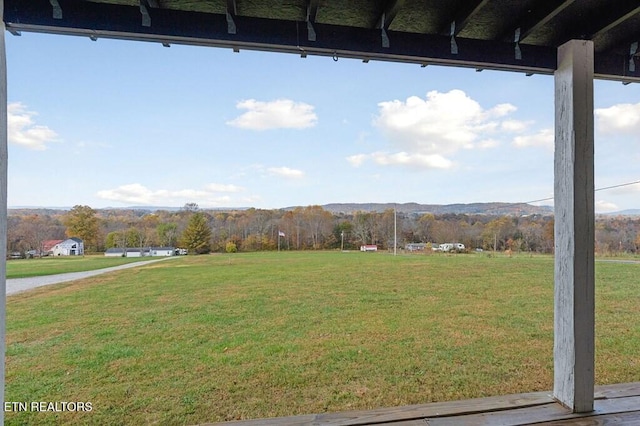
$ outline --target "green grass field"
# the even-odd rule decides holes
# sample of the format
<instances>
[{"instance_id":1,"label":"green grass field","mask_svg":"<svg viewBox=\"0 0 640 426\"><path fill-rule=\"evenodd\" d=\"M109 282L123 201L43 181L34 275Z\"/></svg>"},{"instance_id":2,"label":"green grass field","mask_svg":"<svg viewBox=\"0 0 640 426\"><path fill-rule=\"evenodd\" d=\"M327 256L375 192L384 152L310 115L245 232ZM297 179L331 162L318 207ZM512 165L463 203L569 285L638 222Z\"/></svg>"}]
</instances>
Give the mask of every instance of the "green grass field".
<instances>
[{"instance_id":1,"label":"green grass field","mask_svg":"<svg viewBox=\"0 0 640 426\"><path fill-rule=\"evenodd\" d=\"M90 413L5 413L7 424L187 424L392 406L551 389L553 361L553 257L465 255L393 256L381 253L281 252L188 257L9 296L7 310L6 401L91 401L93 409ZM638 381L640 368L640 264L597 262L597 327L596 376L598 384Z\"/></svg>"},{"instance_id":2,"label":"green grass field","mask_svg":"<svg viewBox=\"0 0 640 426\"><path fill-rule=\"evenodd\" d=\"M149 258L106 257L103 255L94 255L90 256L73 256L51 257L28 259L11 260L7 262L7 279L51 275L72 272L76 272L93 270L115 266L140 261L149 260Z\"/></svg>"}]
</instances>

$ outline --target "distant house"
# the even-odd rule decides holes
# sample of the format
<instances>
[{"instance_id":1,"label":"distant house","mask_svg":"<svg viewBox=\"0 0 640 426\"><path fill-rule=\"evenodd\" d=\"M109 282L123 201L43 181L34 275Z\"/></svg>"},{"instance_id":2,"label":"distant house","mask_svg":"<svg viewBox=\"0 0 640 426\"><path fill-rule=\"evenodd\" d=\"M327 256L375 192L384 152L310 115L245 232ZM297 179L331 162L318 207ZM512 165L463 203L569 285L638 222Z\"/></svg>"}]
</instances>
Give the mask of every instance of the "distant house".
<instances>
[{"instance_id":1,"label":"distant house","mask_svg":"<svg viewBox=\"0 0 640 426\"><path fill-rule=\"evenodd\" d=\"M110 257L154 257L173 256L175 253L175 248L171 247L147 247L143 248L110 248L105 251L105 256Z\"/></svg>"},{"instance_id":2,"label":"distant house","mask_svg":"<svg viewBox=\"0 0 640 426\"><path fill-rule=\"evenodd\" d=\"M124 249L120 248L110 248L105 251L105 256L110 257L125 257L125 253Z\"/></svg>"},{"instance_id":3,"label":"distant house","mask_svg":"<svg viewBox=\"0 0 640 426\"><path fill-rule=\"evenodd\" d=\"M65 240L46 240L42 242L42 250L43 250L42 254L45 255L49 255L53 253L53 247L60 243L64 241Z\"/></svg>"},{"instance_id":4,"label":"distant house","mask_svg":"<svg viewBox=\"0 0 640 426\"><path fill-rule=\"evenodd\" d=\"M50 254L54 256L80 256L84 255L84 245L83 240L75 237L64 240L50 240L43 242L43 252Z\"/></svg>"},{"instance_id":5,"label":"distant house","mask_svg":"<svg viewBox=\"0 0 640 426\"><path fill-rule=\"evenodd\" d=\"M365 252L373 251L377 251L377 245L363 245L361 246L360 247L360 251Z\"/></svg>"},{"instance_id":6,"label":"distant house","mask_svg":"<svg viewBox=\"0 0 640 426\"><path fill-rule=\"evenodd\" d=\"M150 249L151 253L151 256L171 256L175 254L175 248L173 247L151 247Z\"/></svg>"},{"instance_id":7,"label":"distant house","mask_svg":"<svg viewBox=\"0 0 640 426\"><path fill-rule=\"evenodd\" d=\"M126 257L141 257L150 256L150 252L148 248L126 248L125 251L126 253Z\"/></svg>"}]
</instances>

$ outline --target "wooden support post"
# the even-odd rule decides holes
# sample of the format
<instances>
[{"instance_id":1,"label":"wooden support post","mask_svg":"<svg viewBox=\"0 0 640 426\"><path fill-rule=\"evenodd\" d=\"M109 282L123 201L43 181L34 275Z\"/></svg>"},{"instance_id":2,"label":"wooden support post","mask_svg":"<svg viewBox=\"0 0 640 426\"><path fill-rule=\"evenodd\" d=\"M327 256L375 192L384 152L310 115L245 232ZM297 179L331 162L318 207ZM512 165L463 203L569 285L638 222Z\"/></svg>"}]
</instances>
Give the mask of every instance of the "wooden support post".
<instances>
[{"instance_id":1,"label":"wooden support post","mask_svg":"<svg viewBox=\"0 0 640 426\"><path fill-rule=\"evenodd\" d=\"M5 26L3 18L4 5L4 1L0 0L0 354L1 358L0 367L0 395L2 399L2 407L4 407L5 372L6 334L6 283L7 235L7 200L8 140L7 105L8 101L7 94L7 74L5 40ZM4 424L4 410L0 410L0 424Z\"/></svg>"},{"instance_id":2,"label":"wooden support post","mask_svg":"<svg viewBox=\"0 0 640 426\"><path fill-rule=\"evenodd\" d=\"M555 83L555 158L554 163L555 245L554 396L559 402L578 413L592 411L594 398L594 331L595 327L594 228L594 139L593 82L594 67L593 41L572 40L558 48L558 67L554 75Z\"/></svg>"}]
</instances>

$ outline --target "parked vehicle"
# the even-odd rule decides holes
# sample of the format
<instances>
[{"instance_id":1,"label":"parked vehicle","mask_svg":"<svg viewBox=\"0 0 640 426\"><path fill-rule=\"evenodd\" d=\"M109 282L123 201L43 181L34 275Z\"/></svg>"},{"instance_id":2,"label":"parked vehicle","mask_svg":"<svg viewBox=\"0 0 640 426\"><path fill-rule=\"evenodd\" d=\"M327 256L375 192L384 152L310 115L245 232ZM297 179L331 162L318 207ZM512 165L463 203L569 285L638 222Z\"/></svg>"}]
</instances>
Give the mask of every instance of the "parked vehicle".
<instances>
[{"instance_id":1,"label":"parked vehicle","mask_svg":"<svg viewBox=\"0 0 640 426\"><path fill-rule=\"evenodd\" d=\"M438 246L439 250L437 251L448 252L460 252L465 250L465 248L464 244L460 243L445 243Z\"/></svg>"}]
</instances>

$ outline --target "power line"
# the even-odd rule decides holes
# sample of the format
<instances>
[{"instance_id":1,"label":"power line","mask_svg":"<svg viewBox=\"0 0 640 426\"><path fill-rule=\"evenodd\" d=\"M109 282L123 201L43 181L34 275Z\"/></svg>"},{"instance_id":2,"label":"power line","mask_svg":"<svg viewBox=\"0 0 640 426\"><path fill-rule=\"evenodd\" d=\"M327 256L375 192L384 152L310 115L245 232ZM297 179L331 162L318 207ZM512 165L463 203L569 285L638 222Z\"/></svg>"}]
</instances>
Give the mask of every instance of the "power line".
<instances>
[{"instance_id":1,"label":"power line","mask_svg":"<svg viewBox=\"0 0 640 426\"><path fill-rule=\"evenodd\" d=\"M545 198L539 199L523 202L510 203L506 203L498 207L498 206L487 210L489 211L502 209L507 208L511 206L515 206L525 204L529 204L541 202L554 200L553 196ZM609 186L595 189L594 192L597 192L611 189L633 185L640 184L640 180L630 182Z\"/></svg>"},{"instance_id":2,"label":"power line","mask_svg":"<svg viewBox=\"0 0 640 426\"><path fill-rule=\"evenodd\" d=\"M595 189L594 192L597 192L616 188L628 186L638 184L640 184L640 180L636 181L620 184ZM547 197L549 198L540 199L529 201L522 203L516 203L519 204L528 204L545 201L549 201L554 199L554 197Z\"/></svg>"},{"instance_id":3,"label":"power line","mask_svg":"<svg viewBox=\"0 0 640 426\"><path fill-rule=\"evenodd\" d=\"M638 180L638 181L620 184L607 187L599 188L600 189L595 189L595 192L605 190L621 187L628 186L640 183L640 180Z\"/></svg>"}]
</instances>

